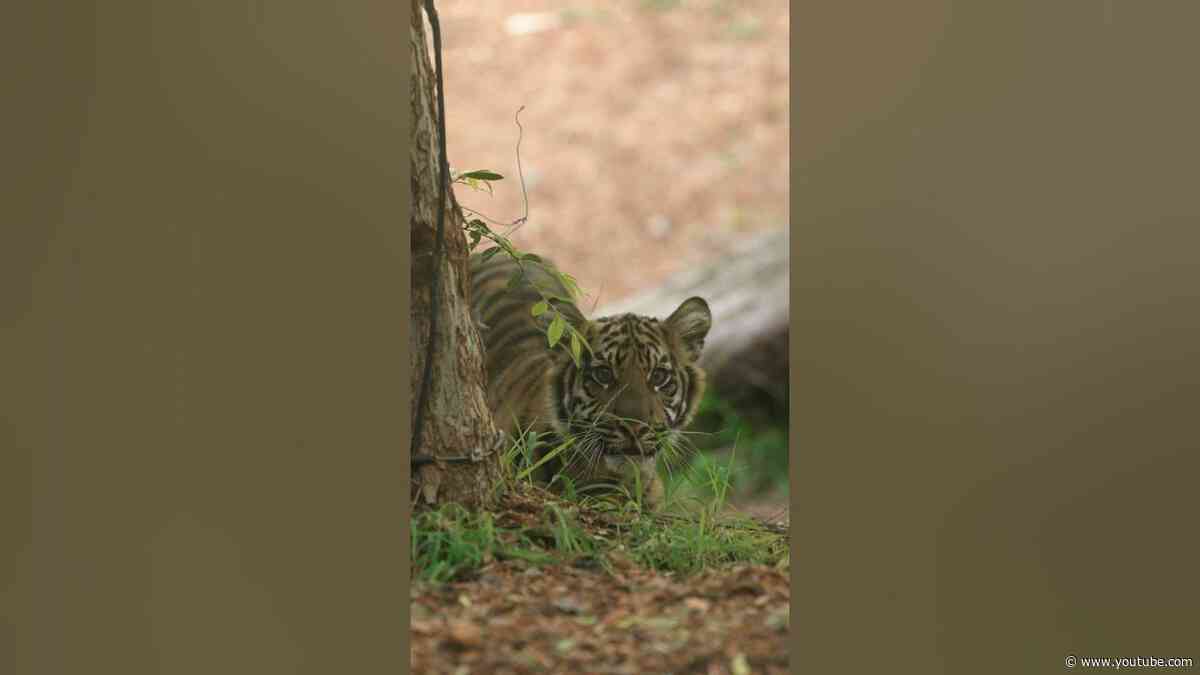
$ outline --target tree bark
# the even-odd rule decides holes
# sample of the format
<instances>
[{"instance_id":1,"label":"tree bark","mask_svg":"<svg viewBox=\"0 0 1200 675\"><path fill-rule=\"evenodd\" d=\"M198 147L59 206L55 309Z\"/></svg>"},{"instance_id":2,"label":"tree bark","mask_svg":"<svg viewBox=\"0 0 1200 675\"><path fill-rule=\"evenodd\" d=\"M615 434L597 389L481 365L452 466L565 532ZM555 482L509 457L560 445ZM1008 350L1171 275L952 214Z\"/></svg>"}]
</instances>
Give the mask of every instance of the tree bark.
<instances>
[{"instance_id":1,"label":"tree bark","mask_svg":"<svg viewBox=\"0 0 1200 675\"><path fill-rule=\"evenodd\" d=\"M462 230L463 216L448 187L444 227L444 247L441 259L434 262L439 195L440 167L435 81L421 0L412 0L410 35L412 53L411 104L413 119L410 155L411 169L411 307L410 352L412 405L409 418L415 420L430 333L431 283L435 267L441 276L438 323L427 403L424 411L421 447L411 449L413 453L439 458L483 456L482 461L448 462L439 459L414 466L410 497L414 504L454 502L475 508L490 505L500 480L497 431L485 399L483 346L470 314L466 298L468 285L467 244Z\"/></svg>"}]
</instances>

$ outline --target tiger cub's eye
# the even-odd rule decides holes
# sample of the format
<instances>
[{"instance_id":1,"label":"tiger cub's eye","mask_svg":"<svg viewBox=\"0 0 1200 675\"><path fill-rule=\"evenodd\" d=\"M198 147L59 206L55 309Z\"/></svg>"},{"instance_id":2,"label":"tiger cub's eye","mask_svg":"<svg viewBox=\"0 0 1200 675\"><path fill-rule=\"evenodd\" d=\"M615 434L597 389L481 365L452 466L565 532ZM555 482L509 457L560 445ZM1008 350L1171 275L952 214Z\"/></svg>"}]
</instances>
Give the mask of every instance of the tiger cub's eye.
<instances>
[{"instance_id":1,"label":"tiger cub's eye","mask_svg":"<svg viewBox=\"0 0 1200 675\"><path fill-rule=\"evenodd\" d=\"M591 377L599 384L603 386L609 386L613 381L613 374L611 369L606 366L598 366L591 369Z\"/></svg>"},{"instance_id":2,"label":"tiger cub's eye","mask_svg":"<svg viewBox=\"0 0 1200 675\"><path fill-rule=\"evenodd\" d=\"M661 387L668 382L670 375L669 371L663 368L656 368L652 373L650 379L651 386Z\"/></svg>"}]
</instances>

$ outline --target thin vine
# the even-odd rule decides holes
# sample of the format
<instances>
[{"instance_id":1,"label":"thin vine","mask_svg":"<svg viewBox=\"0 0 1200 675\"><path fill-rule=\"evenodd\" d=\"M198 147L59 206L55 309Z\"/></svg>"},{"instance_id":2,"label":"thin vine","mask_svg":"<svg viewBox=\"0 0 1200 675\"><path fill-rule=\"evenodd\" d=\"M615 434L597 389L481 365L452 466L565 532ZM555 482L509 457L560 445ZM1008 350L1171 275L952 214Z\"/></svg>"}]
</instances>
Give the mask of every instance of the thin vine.
<instances>
[{"instance_id":1,"label":"thin vine","mask_svg":"<svg viewBox=\"0 0 1200 675\"><path fill-rule=\"evenodd\" d=\"M411 454L416 455L421 445L425 409L427 405L436 342L440 289L440 267L444 244L444 224L449 184L449 167L446 149L445 114L442 53L440 24L433 0L425 0L425 9L430 21L433 36L436 67L436 92L438 108L439 164L439 198L437 211L436 236L431 275L431 292L430 325L426 355L413 423L413 432L410 447Z\"/></svg>"},{"instance_id":2,"label":"thin vine","mask_svg":"<svg viewBox=\"0 0 1200 675\"><path fill-rule=\"evenodd\" d=\"M481 253L484 262L502 251L517 264L518 270L509 279L507 287L511 290L523 280L540 295L541 300L533 305L530 312L534 318L545 316L548 345L552 349L566 336L564 344L577 367L581 364L582 350L591 348L587 341L561 312L555 302L573 303L584 295L574 277L547 264L537 255L519 251L507 236L528 220L529 206L526 184L521 166L520 149L523 132L519 119L523 106L515 112L514 120L519 129L516 147L516 159L524 203L524 215L511 222L500 222L468 207L460 207L479 217L467 220L463 226L469 240L469 252L473 252L485 239L495 244ZM492 183L504 179L503 175L491 170L482 169L458 173L452 172L452 184L462 184L477 191L485 192L490 196L494 194ZM526 262L536 264L558 279L571 297L566 297L550 292L533 282L525 267ZM484 220L511 228L503 234L494 231Z\"/></svg>"}]
</instances>

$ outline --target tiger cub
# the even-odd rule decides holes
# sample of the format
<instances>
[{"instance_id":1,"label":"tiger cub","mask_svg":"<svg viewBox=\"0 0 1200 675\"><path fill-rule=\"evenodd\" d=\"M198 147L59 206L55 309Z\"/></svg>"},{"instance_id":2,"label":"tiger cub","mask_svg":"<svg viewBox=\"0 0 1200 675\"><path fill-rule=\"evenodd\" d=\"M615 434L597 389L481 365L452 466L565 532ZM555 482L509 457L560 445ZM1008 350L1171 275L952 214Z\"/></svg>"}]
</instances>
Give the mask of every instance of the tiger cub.
<instances>
[{"instance_id":1,"label":"tiger cub","mask_svg":"<svg viewBox=\"0 0 1200 675\"><path fill-rule=\"evenodd\" d=\"M677 460L685 444L681 432L692 419L704 389L704 372L696 365L713 320L707 302L698 296L687 299L665 320L629 314L587 320L572 301L552 300L554 306L591 346L582 350L579 368L574 363L565 337L554 349L548 347L547 330L551 311L534 318L531 309L542 297L531 283L549 296L572 297L557 276L542 268L550 262L526 263L524 278L513 287L508 284L518 265L503 253L485 261L479 253L470 258L472 311L484 341L487 377L486 396L498 426L514 438L529 428L554 440L540 451L557 446L561 440L575 439L562 453L543 464L536 477L546 483L558 472L570 479L577 489L602 483L623 485L631 494L638 486L643 507L660 506L663 488L655 466L659 456Z\"/></svg>"}]
</instances>

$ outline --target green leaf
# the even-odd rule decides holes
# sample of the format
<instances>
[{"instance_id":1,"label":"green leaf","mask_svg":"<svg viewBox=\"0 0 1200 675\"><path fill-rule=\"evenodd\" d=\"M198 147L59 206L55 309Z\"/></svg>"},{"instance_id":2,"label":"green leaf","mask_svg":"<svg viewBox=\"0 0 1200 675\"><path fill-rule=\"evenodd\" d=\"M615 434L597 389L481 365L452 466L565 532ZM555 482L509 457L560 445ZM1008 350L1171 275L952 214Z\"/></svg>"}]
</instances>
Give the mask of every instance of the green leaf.
<instances>
[{"instance_id":1,"label":"green leaf","mask_svg":"<svg viewBox=\"0 0 1200 675\"><path fill-rule=\"evenodd\" d=\"M545 313L548 309L548 304L545 300L537 302L532 308L531 311L532 316L537 317Z\"/></svg>"},{"instance_id":2,"label":"green leaf","mask_svg":"<svg viewBox=\"0 0 1200 675\"><path fill-rule=\"evenodd\" d=\"M549 347L553 348L557 343L561 337L566 327L566 323L561 314L556 313L547 331Z\"/></svg>"},{"instance_id":3,"label":"green leaf","mask_svg":"<svg viewBox=\"0 0 1200 675\"><path fill-rule=\"evenodd\" d=\"M489 260L503 249L497 247L493 247L485 250L481 255L481 260L485 262Z\"/></svg>"},{"instance_id":4,"label":"green leaf","mask_svg":"<svg viewBox=\"0 0 1200 675\"><path fill-rule=\"evenodd\" d=\"M573 297L582 297L582 292L578 285L577 280L571 275L563 272L559 272L559 277L564 286Z\"/></svg>"},{"instance_id":5,"label":"green leaf","mask_svg":"<svg viewBox=\"0 0 1200 675\"><path fill-rule=\"evenodd\" d=\"M494 194L492 186L488 183L473 179L465 179L464 183L476 191L486 192L490 195Z\"/></svg>"},{"instance_id":6,"label":"green leaf","mask_svg":"<svg viewBox=\"0 0 1200 675\"><path fill-rule=\"evenodd\" d=\"M574 330L571 331L570 349L573 361L577 367L580 365L581 353L582 347L578 333Z\"/></svg>"},{"instance_id":7,"label":"green leaf","mask_svg":"<svg viewBox=\"0 0 1200 675\"><path fill-rule=\"evenodd\" d=\"M585 348L589 353L593 353L590 345L587 340L572 327L572 331L573 337L577 337L581 343L583 348Z\"/></svg>"},{"instance_id":8,"label":"green leaf","mask_svg":"<svg viewBox=\"0 0 1200 675\"><path fill-rule=\"evenodd\" d=\"M476 170L457 175L460 178L487 181L493 181L502 180L503 176L497 173L487 170Z\"/></svg>"}]
</instances>

